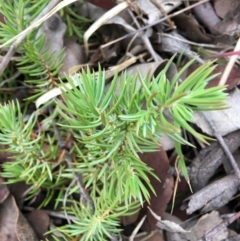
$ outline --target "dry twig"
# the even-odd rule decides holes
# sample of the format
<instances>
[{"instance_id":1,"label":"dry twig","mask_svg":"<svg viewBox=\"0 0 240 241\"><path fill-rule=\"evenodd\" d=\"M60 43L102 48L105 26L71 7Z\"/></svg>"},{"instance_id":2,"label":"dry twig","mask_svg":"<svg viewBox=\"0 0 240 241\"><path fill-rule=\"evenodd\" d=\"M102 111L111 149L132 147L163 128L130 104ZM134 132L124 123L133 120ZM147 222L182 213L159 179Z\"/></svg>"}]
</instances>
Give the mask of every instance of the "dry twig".
<instances>
[{"instance_id":1,"label":"dry twig","mask_svg":"<svg viewBox=\"0 0 240 241\"><path fill-rule=\"evenodd\" d=\"M2 74L9 63L11 59L16 51L19 45L26 37L28 33L27 31L25 34L23 34L17 38L15 42L11 45L7 53L2 60L0 64L0 75ZM36 18L32 23L34 23L40 19L54 7L59 1L60 0L52 0L43 10ZM0 46L2 48L3 46L4 45ZM7 44L6 42L5 44Z\"/></svg>"},{"instance_id":2,"label":"dry twig","mask_svg":"<svg viewBox=\"0 0 240 241\"><path fill-rule=\"evenodd\" d=\"M165 21L166 20L173 17L178 15L191 9L199 5L209 1L210 0L203 0L198 2L194 4L193 4L188 7L173 13L154 22L138 29L137 30L127 34L119 38L101 46L103 48L104 48L115 43L120 41L126 38L131 37L131 36L141 32L155 25Z\"/></svg>"},{"instance_id":3,"label":"dry twig","mask_svg":"<svg viewBox=\"0 0 240 241\"><path fill-rule=\"evenodd\" d=\"M232 55L230 58L229 62L227 64L223 73L219 82L219 85L225 85L225 83L226 83L232 69L238 57L238 55ZM234 50L234 52L239 51L240 49L240 38L239 38Z\"/></svg>"},{"instance_id":4,"label":"dry twig","mask_svg":"<svg viewBox=\"0 0 240 241\"><path fill-rule=\"evenodd\" d=\"M212 128L213 134L217 139L219 143L224 151L230 162L240 183L240 171L238 166L232 154L226 144L223 138L218 132L215 126L215 125L212 120L206 112L203 112L203 114L205 118L208 122L211 128ZM224 166L226 167L228 171L230 171L229 168L228 164L226 163Z\"/></svg>"},{"instance_id":5,"label":"dry twig","mask_svg":"<svg viewBox=\"0 0 240 241\"><path fill-rule=\"evenodd\" d=\"M225 220L218 225L214 228L205 234L204 237L203 237L199 240L197 241L208 241L212 240L213 237L223 229L225 228L232 223L237 219L240 218L240 212L237 213L233 215L229 218Z\"/></svg>"},{"instance_id":6,"label":"dry twig","mask_svg":"<svg viewBox=\"0 0 240 241\"><path fill-rule=\"evenodd\" d=\"M60 0L52 0L43 10L32 22L30 26L20 33L11 39L0 46L0 48L2 48L7 45L13 42L14 42L10 47L7 53L2 60L0 64L0 75L2 74L10 61L11 60L19 45L26 37L30 31L39 26L47 19L49 18L58 11L64 7L78 0L64 0L60 2Z\"/></svg>"},{"instance_id":7,"label":"dry twig","mask_svg":"<svg viewBox=\"0 0 240 241\"><path fill-rule=\"evenodd\" d=\"M72 171L74 178L75 179L80 191L81 197L88 203L91 210L91 213L94 213L95 209L93 200L92 199L87 191L84 186L81 175L73 171ZM72 163L72 159L69 153L69 152L65 146L64 142L62 140L58 127L56 126L54 121L53 120L53 125L55 134L60 148L65 151L65 160L67 163L67 164L71 170L74 170L74 167ZM50 105L49 110L49 111L52 116L53 112L52 108Z\"/></svg>"}]
</instances>

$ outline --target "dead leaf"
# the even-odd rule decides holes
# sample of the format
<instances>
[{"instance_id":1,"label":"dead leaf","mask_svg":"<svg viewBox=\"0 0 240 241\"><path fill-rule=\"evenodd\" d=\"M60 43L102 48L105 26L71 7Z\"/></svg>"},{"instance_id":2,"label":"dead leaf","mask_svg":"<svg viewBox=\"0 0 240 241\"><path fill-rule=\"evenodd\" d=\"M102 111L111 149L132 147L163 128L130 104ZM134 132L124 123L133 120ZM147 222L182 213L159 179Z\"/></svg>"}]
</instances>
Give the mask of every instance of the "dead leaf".
<instances>
[{"instance_id":1,"label":"dead leaf","mask_svg":"<svg viewBox=\"0 0 240 241\"><path fill-rule=\"evenodd\" d=\"M170 168L169 161L166 152L161 147L160 151L152 153L144 153L139 155L142 161L150 167L160 180L159 182L155 177L149 176L149 180L155 191L156 195L150 192L150 203L149 207L159 216L163 216L167 205L171 198L172 197L174 181ZM156 229L156 219L152 215L147 207L144 207L140 212L140 218L146 214L148 215L142 227L143 230L148 232L152 231Z\"/></svg>"},{"instance_id":2,"label":"dead leaf","mask_svg":"<svg viewBox=\"0 0 240 241\"><path fill-rule=\"evenodd\" d=\"M134 31L135 29L129 24L123 24L125 20L117 15L119 14L119 13L126 9L130 6L134 9L141 10L141 12L146 14L147 15L147 19L143 20L145 21L149 24L154 22L163 16L162 12L149 0L139 0L135 2L133 2L129 5L128 1L124 1L120 3L105 13L92 24L89 29L85 32L84 37L84 44L86 49L87 55L89 50L88 45L88 40L92 34L102 26L111 22L118 23L122 25L126 30L130 31ZM161 6L164 10L165 13L168 13L174 9L181 5L182 2L179 0L156 0L157 4L161 5ZM116 17L116 19L113 18Z\"/></svg>"},{"instance_id":3,"label":"dead leaf","mask_svg":"<svg viewBox=\"0 0 240 241\"><path fill-rule=\"evenodd\" d=\"M149 233L145 234L141 234L141 233L137 235L136 236L133 240L134 241L143 241L141 240L148 241L165 241L164 237L163 236L160 232L156 230L156 231Z\"/></svg>"},{"instance_id":4,"label":"dead leaf","mask_svg":"<svg viewBox=\"0 0 240 241\"><path fill-rule=\"evenodd\" d=\"M78 6L77 13L81 16L91 19L96 20L100 18L101 16L107 12L107 10L89 2L82 0L78 0L79 4Z\"/></svg>"},{"instance_id":5,"label":"dead leaf","mask_svg":"<svg viewBox=\"0 0 240 241\"><path fill-rule=\"evenodd\" d=\"M198 218L190 219L180 224L180 225L174 222L166 220L158 220L157 225L160 229L165 230L174 234L175 234L174 238L176 238L173 240L190 241L197 241L202 237L204 236L206 232L210 231L211 229L215 227L223 221L220 217L218 212L214 211L212 211L212 212L203 216L199 219ZM216 234L211 241L221 241L228 237L228 231L226 227Z\"/></svg>"},{"instance_id":6,"label":"dead leaf","mask_svg":"<svg viewBox=\"0 0 240 241\"><path fill-rule=\"evenodd\" d=\"M100 58L94 61L98 63L101 62L116 62L122 50L120 42L118 42L116 43L103 48L101 47L100 46L101 55L98 54L93 57L99 56L97 57ZM102 26L98 31L101 35L103 39L104 43L106 43L118 38L125 34L125 32L121 27L121 25L117 24L105 24L107 25ZM91 63L93 63L92 61L92 57L91 59Z\"/></svg>"},{"instance_id":7,"label":"dead leaf","mask_svg":"<svg viewBox=\"0 0 240 241\"><path fill-rule=\"evenodd\" d=\"M236 176L232 175L227 175L227 176L216 181L203 188L197 192L193 194L184 201L182 206L181 209L184 210L186 209L187 214L191 214L196 211L199 210L204 213L217 209L223 206L229 202L229 201L238 190L239 185Z\"/></svg>"},{"instance_id":8,"label":"dead leaf","mask_svg":"<svg viewBox=\"0 0 240 241\"><path fill-rule=\"evenodd\" d=\"M64 60L63 65L59 73L59 75L60 77L66 75L64 74L69 74L69 70L75 66L82 64L85 64L87 61L87 57L85 51L84 46L79 45L74 38L69 38L64 40L65 52L66 55L65 56Z\"/></svg>"},{"instance_id":9,"label":"dead leaf","mask_svg":"<svg viewBox=\"0 0 240 241\"><path fill-rule=\"evenodd\" d=\"M240 67L236 65L234 65L233 68L232 68L226 83L227 87L228 91L229 90L233 89L236 85L240 84ZM210 87L217 86L221 78L221 75L219 75L216 77L208 83L207 87ZM217 65L217 66L212 73L212 74L217 73L223 73L226 67L226 65Z\"/></svg>"},{"instance_id":10,"label":"dead leaf","mask_svg":"<svg viewBox=\"0 0 240 241\"><path fill-rule=\"evenodd\" d=\"M223 163L227 158L227 157L224 151L218 142L213 142L211 145L201 150L191 163L189 174L193 190L196 191L200 190L206 186L210 178L212 178L214 174L215 174L217 170ZM240 130L233 132L224 137L224 141L227 147L232 154L234 152L239 148L240 144Z\"/></svg>"},{"instance_id":11,"label":"dead leaf","mask_svg":"<svg viewBox=\"0 0 240 241\"><path fill-rule=\"evenodd\" d=\"M228 34L232 35L237 32L239 31L240 19L240 14L239 12L240 8L240 4L239 4L231 11L227 12L223 20L215 25L214 29L218 32L222 34Z\"/></svg>"},{"instance_id":12,"label":"dead leaf","mask_svg":"<svg viewBox=\"0 0 240 241\"><path fill-rule=\"evenodd\" d=\"M186 38L192 41L202 43L212 43L214 38L204 33L203 32L198 24L194 21L192 17L186 14L182 13L172 18L179 30L184 31L184 34Z\"/></svg>"},{"instance_id":13,"label":"dead leaf","mask_svg":"<svg viewBox=\"0 0 240 241\"><path fill-rule=\"evenodd\" d=\"M3 177L2 179L0 176L0 204L3 203L8 196L9 195L9 191L7 187L4 183Z\"/></svg>"},{"instance_id":14,"label":"dead leaf","mask_svg":"<svg viewBox=\"0 0 240 241\"><path fill-rule=\"evenodd\" d=\"M176 32L173 32L167 35L163 34L161 34L159 36L159 42L154 46L156 50L163 52L169 52L174 54L177 53L182 53L188 57L190 59L197 58L197 59L200 63L204 62L197 56L197 53L193 52L190 47L189 44L185 43L185 40L187 39L184 38Z\"/></svg>"},{"instance_id":15,"label":"dead leaf","mask_svg":"<svg viewBox=\"0 0 240 241\"><path fill-rule=\"evenodd\" d=\"M131 215L127 216L125 216L121 217L121 224L123 224L123 226L128 226L126 225L134 224L138 218L139 214L139 212L137 212Z\"/></svg>"},{"instance_id":16,"label":"dead leaf","mask_svg":"<svg viewBox=\"0 0 240 241\"><path fill-rule=\"evenodd\" d=\"M239 0L227 0L229 1L223 0L214 0L214 7L217 15L223 19L225 18L227 13L231 12L238 6L239 2Z\"/></svg>"},{"instance_id":17,"label":"dead leaf","mask_svg":"<svg viewBox=\"0 0 240 241\"><path fill-rule=\"evenodd\" d=\"M193 7L193 12L194 12L198 20L200 20L201 24L202 22L204 26L208 28L208 29L212 34L216 34L215 25L221 21L216 14L211 3L210 2L206 2L204 3L199 5L194 8Z\"/></svg>"},{"instance_id":18,"label":"dead leaf","mask_svg":"<svg viewBox=\"0 0 240 241\"><path fill-rule=\"evenodd\" d=\"M163 17L163 14L156 5L160 5L166 14L172 11L176 8L180 6L182 3L182 1L178 0L155 0L156 4L155 6L150 0L138 0L136 3L143 13L147 15L147 23L150 24L158 20L162 17Z\"/></svg>"},{"instance_id":19,"label":"dead leaf","mask_svg":"<svg viewBox=\"0 0 240 241\"><path fill-rule=\"evenodd\" d=\"M128 3L124 1L113 8L100 17L99 19L94 22L84 34L84 44L86 51L87 56L89 52L88 41L88 40L93 33L97 30L109 20L128 7Z\"/></svg>"},{"instance_id":20,"label":"dead leaf","mask_svg":"<svg viewBox=\"0 0 240 241\"><path fill-rule=\"evenodd\" d=\"M45 211L41 210L35 210L33 211L27 215L26 216L27 219L31 226L34 230L39 240L44 240L46 239L46 235L43 235L48 231L50 224L50 219L48 215Z\"/></svg>"},{"instance_id":21,"label":"dead leaf","mask_svg":"<svg viewBox=\"0 0 240 241\"><path fill-rule=\"evenodd\" d=\"M52 53L52 57L51 59L55 58L56 54L57 54L62 50L64 45L63 42L63 38L66 31L66 25L62 20L58 14L55 14L48 19L47 19L39 29L36 37L40 37L38 36L43 35L45 36L45 42L44 47L41 51L48 51L48 53Z\"/></svg>"},{"instance_id":22,"label":"dead leaf","mask_svg":"<svg viewBox=\"0 0 240 241\"><path fill-rule=\"evenodd\" d=\"M117 0L116 1L112 0L86 0L89 2L99 7L106 9L110 9L114 7L115 5L116 7L116 4Z\"/></svg>"},{"instance_id":23,"label":"dead leaf","mask_svg":"<svg viewBox=\"0 0 240 241\"><path fill-rule=\"evenodd\" d=\"M35 235L30 226L24 217L18 209L14 199L10 194L7 199L2 203L0 205L0 240L3 241L38 241L38 240Z\"/></svg>"},{"instance_id":24,"label":"dead leaf","mask_svg":"<svg viewBox=\"0 0 240 241\"><path fill-rule=\"evenodd\" d=\"M21 203L22 203L23 199L23 195L30 187L30 185L28 185L24 182L16 182L18 183L9 184L8 186L11 193L15 199L15 200L18 204Z\"/></svg>"},{"instance_id":25,"label":"dead leaf","mask_svg":"<svg viewBox=\"0 0 240 241\"><path fill-rule=\"evenodd\" d=\"M236 85L240 84L240 68L238 65L234 65L230 73L226 83L227 87L227 90L232 90ZM220 74L208 82L207 87L207 88L216 86L218 85L221 78L221 75L224 71L226 67L227 62L225 60L223 63L219 63L215 68L211 74L211 75L218 74ZM200 64L196 63L193 63L184 74L186 74L187 75L182 77L183 79L188 76L199 67L200 67ZM212 59L213 58L218 58L218 54L212 56L208 56Z\"/></svg>"},{"instance_id":26,"label":"dead leaf","mask_svg":"<svg viewBox=\"0 0 240 241\"><path fill-rule=\"evenodd\" d=\"M227 100L227 104L230 108L228 109L216 111L212 111L208 112L209 117L210 117L219 133L219 134L223 136L228 134L229 133L237 130L240 129L240 104L239 106L240 100L240 90L236 88L235 89L231 91ZM201 112L194 112L194 118L192 122L202 129L203 132L209 135L213 136L212 130L209 125L205 118Z\"/></svg>"}]
</instances>

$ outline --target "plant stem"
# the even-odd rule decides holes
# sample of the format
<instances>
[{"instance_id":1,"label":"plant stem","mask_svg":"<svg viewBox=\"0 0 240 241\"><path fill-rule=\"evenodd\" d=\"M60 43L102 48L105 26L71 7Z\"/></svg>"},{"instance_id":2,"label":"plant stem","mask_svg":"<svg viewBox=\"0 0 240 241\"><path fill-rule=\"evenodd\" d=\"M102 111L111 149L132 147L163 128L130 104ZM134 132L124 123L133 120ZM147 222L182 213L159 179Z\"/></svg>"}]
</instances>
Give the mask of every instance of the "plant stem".
<instances>
[{"instance_id":1,"label":"plant stem","mask_svg":"<svg viewBox=\"0 0 240 241\"><path fill-rule=\"evenodd\" d=\"M73 171L73 175L78 185L80 192L82 196L89 205L92 214L93 214L95 210L94 203L92 199L87 191L84 186L81 175ZM74 170L74 167L73 167L71 155L70 156L69 152L65 146L64 142L63 142L58 128L55 123L55 121L53 118L53 124L55 135L56 135L59 146L63 151L64 149L64 156L68 166L71 170ZM51 106L47 107L49 108L50 115L54 114Z\"/></svg>"}]
</instances>

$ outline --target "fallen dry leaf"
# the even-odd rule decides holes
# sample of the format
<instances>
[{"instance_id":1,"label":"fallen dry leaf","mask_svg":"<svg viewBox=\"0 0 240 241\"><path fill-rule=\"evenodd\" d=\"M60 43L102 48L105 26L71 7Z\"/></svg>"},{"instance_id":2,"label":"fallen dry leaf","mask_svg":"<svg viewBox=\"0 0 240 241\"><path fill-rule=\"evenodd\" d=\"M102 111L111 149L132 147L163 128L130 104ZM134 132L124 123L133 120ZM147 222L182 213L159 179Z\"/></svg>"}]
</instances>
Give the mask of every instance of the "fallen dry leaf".
<instances>
[{"instance_id":1,"label":"fallen dry leaf","mask_svg":"<svg viewBox=\"0 0 240 241\"><path fill-rule=\"evenodd\" d=\"M81 16L94 20L96 20L101 17L101 16L107 12L107 10L89 2L82 0L78 0L79 5L78 5L77 9L77 13Z\"/></svg>"},{"instance_id":2,"label":"fallen dry leaf","mask_svg":"<svg viewBox=\"0 0 240 241\"><path fill-rule=\"evenodd\" d=\"M24 217L18 209L14 199L10 194L7 199L2 203L0 205L0 240L3 241L38 241L37 237L36 236L28 223Z\"/></svg>"},{"instance_id":3,"label":"fallen dry leaf","mask_svg":"<svg viewBox=\"0 0 240 241\"><path fill-rule=\"evenodd\" d=\"M37 35L37 37L41 36L42 34L45 38L45 42L44 47L42 50L44 53L47 49L48 53L52 53L52 58L54 58L58 52L62 50L64 45L63 42L64 42L63 38L66 31L66 25L62 20L58 14L55 14L48 19L47 19L39 29Z\"/></svg>"},{"instance_id":4,"label":"fallen dry leaf","mask_svg":"<svg viewBox=\"0 0 240 241\"><path fill-rule=\"evenodd\" d=\"M180 225L174 222L166 220L158 220L157 225L159 228L175 234L174 238L176 238L173 240L190 241L197 241L213 228L215 227L222 222L222 218L220 217L218 212L214 211L212 211L212 212L203 216L199 219L190 219L180 224ZM215 235L211 241L220 241L225 240L228 236L228 231L226 227L225 226L222 230Z\"/></svg>"},{"instance_id":5,"label":"fallen dry leaf","mask_svg":"<svg viewBox=\"0 0 240 241\"><path fill-rule=\"evenodd\" d=\"M92 24L84 34L84 44L86 51L87 55L89 54L89 50L88 41L91 35L109 20L125 9L128 8L128 3L126 2L121 2L123 3L119 4L104 14Z\"/></svg>"},{"instance_id":6,"label":"fallen dry leaf","mask_svg":"<svg viewBox=\"0 0 240 241\"><path fill-rule=\"evenodd\" d=\"M50 224L50 219L48 215L45 211L41 210L35 210L30 213L26 215L26 217L31 226L35 232L39 240L44 240L48 237L45 235L44 234L48 231Z\"/></svg>"},{"instance_id":7,"label":"fallen dry leaf","mask_svg":"<svg viewBox=\"0 0 240 241\"><path fill-rule=\"evenodd\" d=\"M69 74L69 70L75 66L82 64L85 64L87 61L87 57L85 51L84 46L79 45L74 38L69 38L64 40L65 52L65 56L64 60L63 65L59 73L59 75L60 77L66 75L64 74Z\"/></svg>"},{"instance_id":8,"label":"fallen dry leaf","mask_svg":"<svg viewBox=\"0 0 240 241\"><path fill-rule=\"evenodd\" d=\"M237 32L239 31L240 19L240 14L239 12L240 8L240 4L238 2L238 5L231 11L227 12L223 20L216 24L214 28L218 33L223 34L228 34L232 35Z\"/></svg>"},{"instance_id":9,"label":"fallen dry leaf","mask_svg":"<svg viewBox=\"0 0 240 241\"><path fill-rule=\"evenodd\" d=\"M119 0L99 0L101 1L97 0L86 0L89 2L99 7L106 9L110 9L115 6L116 6L116 5L118 1Z\"/></svg>"},{"instance_id":10,"label":"fallen dry leaf","mask_svg":"<svg viewBox=\"0 0 240 241\"><path fill-rule=\"evenodd\" d=\"M184 210L186 209L187 214L191 214L196 211L199 210L203 213L218 209L228 203L229 201L238 190L239 185L236 176L232 175L228 175L216 181L215 181L197 192L193 194L184 201L182 206L181 209Z\"/></svg>"},{"instance_id":11,"label":"fallen dry leaf","mask_svg":"<svg viewBox=\"0 0 240 241\"><path fill-rule=\"evenodd\" d=\"M88 40L92 34L102 26L111 22L118 23L122 25L126 29L129 31L134 31L134 28L128 24L127 23L125 27L123 23L125 20L118 16L118 14L129 7L129 6L139 14L139 11L147 15L147 18L143 20L149 24L154 22L160 18L164 15L160 10L160 9L153 4L152 1L148 0L140 0L132 2L131 3L130 5L127 1L124 1L115 6L105 13L92 24L89 28L84 34L84 44L88 55ZM182 4L182 1L178 0L155 0L157 6L159 4L166 14L168 13ZM116 17L116 20L114 20L114 17Z\"/></svg>"},{"instance_id":12,"label":"fallen dry leaf","mask_svg":"<svg viewBox=\"0 0 240 241\"><path fill-rule=\"evenodd\" d=\"M150 153L146 153L140 154L141 160L154 170L153 171L157 176L160 180L159 182L155 177L149 176L149 179L156 193L156 195L150 191L150 203L148 206L159 216L163 216L167 205L171 198L172 197L174 181L170 168L169 160L165 151L161 148L158 152ZM156 219L152 215L147 207L144 207L140 212L140 218L147 214L147 217L142 227L143 230L148 232L152 231L156 229Z\"/></svg>"},{"instance_id":13,"label":"fallen dry leaf","mask_svg":"<svg viewBox=\"0 0 240 241\"><path fill-rule=\"evenodd\" d=\"M194 191L196 191L200 190L206 186L210 178L214 177L213 176L216 172L219 167L223 164L226 159L227 161L227 157L224 151L218 142L215 142L200 151L198 155L192 160L189 173L190 178L192 187ZM225 143L227 147L232 154L234 152L239 148L240 144L240 130L236 130L238 131L232 132L223 138Z\"/></svg>"},{"instance_id":14,"label":"fallen dry leaf","mask_svg":"<svg viewBox=\"0 0 240 241\"><path fill-rule=\"evenodd\" d=\"M137 1L136 2L137 6L141 9L142 12L147 15L147 23L150 24L161 18L164 14L161 11L158 6L161 6L165 13L169 13L182 4L182 1L180 0L157 0L153 1L149 0L139 0ZM155 5L154 3L155 1Z\"/></svg>"},{"instance_id":15,"label":"fallen dry leaf","mask_svg":"<svg viewBox=\"0 0 240 241\"><path fill-rule=\"evenodd\" d=\"M239 0L227 0L229 1L223 0L214 0L214 7L217 15L223 19L225 18L227 13L231 12L238 6L239 2Z\"/></svg>"},{"instance_id":16,"label":"fallen dry leaf","mask_svg":"<svg viewBox=\"0 0 240 241\"><path fill-rule=\"evenodd\" d=\"M16 203L22 203L23 200L23 196L26 191L31 187L24 182L16 182L18 183L9 184L8 187L10 191L10 192L13 196L15 199Z\"/></svg>"},{"instance_id":17,"label":"fallen dry leaf","mask_svg":"<svg viewBox=\"0 0 240 241\"><path fill-rule=\"evenodd\" d=\"M234 65L230 73L226 83L228 91L234 88L235 86L240 84L240 67L236 65ZM220 74L208 83L207 87L210 87L217 86L221 78L221 74ZM214 70L212 74L217 73L223 73L226 67L226 65L223 65L219 64Z\"/></svg>"},{"instance_id":18,"label":"fallen dry leaf","mask_svg":"<svg viewBox=\"0 0 240 241\"><path fill-rule=\"evenodd\" d=\"M240 129L240 105L239 107L240 99L240 90L236 88L235 89L231 91L227 100L227 104L229 107L229 109L222 110L216 111L212 111L208 112L209 117L210 117L219 133L219 134L223 136L229 134L229 133L237 130ZM212 130L205 118L201 112L194 112L194 117L193 121L197 126L201 128L203 132L209 135L213 136Z\"/></svg>"},{"instance_id":19,"label":"fallen dry leaf","mask_svg":"<svg viewBox=\"0 0 240 241\"><path fill-rule=\"evenodd\" d=\"M169 52L174 54L177 53L182 53L190 59L197 58L195 59L201 63L204 61L200 59L194 51L192 51L189 45L190 44L185 43L185 40L187 39L184 38L179 34L175 32L173 32L169 34L159 34L159 39L158 43L154 45L155 49L162 52Z\"/></svg>"},{"instance_id":20,"label":"fallen dry leaf","mask_svg":"<svg viewBox=\"0 0 240 241\"><path fill-rule=\"evenodd\" d=\"M0 204L5 201L5 200L8 196L9 195L9 191L8 187L4 184L4 182L3 178L0 177Z\"/></svg>"},{"instance_id":21,"label":"fallen dry leaf","mask_svg":"<svg viewBox=\"0 0 240 241\"><path fill-rule=\"evenodd\" d=\"M211 36L206 34L201 30L200 26L196 23L192 17L186 14L182 13L172 18L179 30L183 31L186 38L192 41L202 43L212 43L214 38Z\"/></svg>"},{"instance_id":22,"label":"fallen dry leaf","mask_svg":"<svg viewBox=\"0 0 240 241\"><path fill-rule=\"evenodd\" d=\"M148 241L165 241L165 240L163 236L160 232L156 230L156 231L149 233L145 234L141 234L137 235L136 236L133 240L134 241L143 241L141 240ZM126 240L126 241L130 241L128 240L130 239Z\"/></svg>"},{"instance_id":23,"label":"fallen dry leaf","mask_svg":"<svg viewBox=\"0 0 240 241\"><path fill-rule=\"evenodd\" d=\"M216 33L214 26L221 21L216 14L211 3L210 2L206 2L204 3L199 5L194 8L193 7L193 12L194 12L198 20L200 20L201 24L202 22L204 26L206 26L211 33L214 34Z\"/></svg>"}]
</instances>

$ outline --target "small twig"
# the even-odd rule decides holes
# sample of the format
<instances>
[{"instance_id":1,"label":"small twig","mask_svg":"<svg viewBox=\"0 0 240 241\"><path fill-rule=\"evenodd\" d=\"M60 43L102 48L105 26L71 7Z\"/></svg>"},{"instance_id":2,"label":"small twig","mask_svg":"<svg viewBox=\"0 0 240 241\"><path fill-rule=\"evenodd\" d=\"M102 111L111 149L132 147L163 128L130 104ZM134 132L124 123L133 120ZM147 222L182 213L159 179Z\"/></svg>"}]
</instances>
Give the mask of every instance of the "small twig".
<instances>
[{"instance_id":1,"label":"small twig","mask_svg":"<svg viewBox=\"0 0 240 241\"><path fill-rule=\"evenodd\" d=\"M111 233L111 241L119 241L117 237L114 233Z\"/></svg>"},{"instance_id":2,"label":"small twig","mask_svg":"<svg viewBox=\"0 0 240 241\"><path fill-rule=\"evenodd\" d=\"M54 7L49 11L43 12L41 13L42 15L39 19L35 19L27 28L18 34L13 37L12 38L1 45L0 44L0 48L2 48L12 43L17 40L22 36L24 36L31 31L36 28L40 26L44 21L48 19L53 15L63 8L73 3L78 0L62 0L61 2ZM48 9L49 10L47 7L44 9ZM51 1L53 2L54 0L53 0ZM58 1L56 0L54 1Z\"/></svg>"},{"instance_id":3,"label":"small twig","mask_svg":"<svg viewBox=\"0 0 240 241\"><path fill-rule=\"evenodd\" d=\"M240 212L237 213L231 217L226 220L225 220L219 224L207 233L200 239L197 241L208 241L212 240L213 235L214 236L222 230L232 223L237 219L240 217Z\"/></svg>"},{"instance_id":4,"label":"small twig","mask_svg":"<svg viewBox=\"0 0 240 241\"><path fill-rule=\"evenodd\" d=\"M40 210L42 210L48 214L50 216L59 218L63 219L67 219L66 218L65 214L60 213L53 211L42 209ZM25 206L21 209L24 210L28 211L32 211L36 210L36 209L32 207ZM77 218L74 216L68 215L68 218L73 221L79 221L78 218Z\"/></svg>"},{"instance_id":5,"label":"small twig","mask_svg":"<svg viewBox=\"0 0 240 241\"><path fill-rule=\"evenodd\" d=\"M144 216L143 217L136 227L135 228L130 237L129 236L129 241L133 241L136 235L140 229L147 216L146 215Z\"/></svg>"},{"instance_id":6,"label":"small twig","mask_svg":"<svg viewBox=\"0 0 240 241\"><path fill-rule=\"evenodd\" d=\"M73 171L73 175L78 185L80 192L81 195L87 203L88 203L91 210L91 213L94 213L95 210L94 203L88 192L86 190L83 183L81 175ZM72 163L72 159L62 139L58 128L56 125L54 119L53 121L53 125L55 134L60 148L64 150L65 150L65 156L64 156L69 168L74 171L74 167ZM51 115L53 112L52 108L53 107L49 106L49 111Z\"/></svg>"},{"instance_id":7,"label":"small twig","mask_svg":"<svg viewBox=\"0 0 240 241\"><path fill-rule=\"evenodd\" d=\"M159 232L160 234L160 231L156 229L156 230L150 232L148 235L141 239L141 241L148 241L152 239L149 239L155 235L155 234ZM138 238L138 235L135 237Z\"/></svg>"},{"instance_id":8,"label":"small twig","mask_svg":"<svg viewBox=\"0 0 240 241\"><path fill-rule=\"evenodd\" d=\"M225 83L226 83L232 69L238 57L238 55L233 55L232 57L231 55L229 62L228 62L224 71L219 82L219 85L225 85ZM240 38L239 38L234 50L234 52L239 51L240 49Z\"/></svg>"},{"instance_id":9,"label":"small twig","mask_svg":"<svg viewBox=\"0 0 240 241\"><path fill-rule=\"evenodd\" d=\"M100 46L102 47L100 48L104 48L106 47L122 40L138 33L142 32L142 31L147 29L168 19L178 15L182 13L199 5L209 1L210 0L203 0L191 5L188 7L173 13L154 22L138 29L137 30L123 36L108 43Z\"/></svg>"},{"instance_id":10,"label":"small twig","mask_svg":"<svg viewBox=\"0 0 240 241\"><path fill-rule=\"evenodd\" d=\"M179 160L179 156L178 155L175 161L175 166L174 164L176 173L176 179L174 187L172 201L173 199L172 203L171 212L170 212L172 215L173 211L176 198L176 194L178 186L178 182L179 183L181 179L180 178L180 171L178 167Z\"/></svg>"},{"instance_id":11,"label":"small twig","mask_svg":"<svg viewBox=\"0 0 240 241\"><path fill-rule=\"evenodd\" d=\"M64 207L66 207L67 200L68 194L69 191L71 187L75 184L76 180L74 178L68 187L65 193L63 203ZM66 213L66 209L64 209L64 213L66 217L68 224L70 224L70 220L68 216L69 216L67 212Z\"/></svg>"},{"instance_id":12,"label":"small twig","mask_svg":"<svg viewBox=\"0 0 240 241\"><path fill-rule=\"evenodd\" d=\"M150 42L148 37L147 36L147 31L142 35L141 39L142 38L144 44L152 56L155 62L157 62L161 60L161 57L157 55L157 54L154 50ZM130 9L128 7L128 12L136 25L138 29L140 28L140 24L138 22Z\"/></svg>"},{"instance_id":13,"label":"small twig","mask_svg":"<svg viewBox=\"0 0 240 241\"><path fill-rule=\"evenodd\" d=\"M28 32L27 32L24 34L20 35L10 47L7 53L3 58L0 64L0 74L1 76L7 66L11 60L19 45L26 37L28 34ZM53 8L60 0L52 0L43 10L32 22L31 24L35 23L37 21L41 18Z\"/></svg>"},{"instance_id":14,"label":"small twig","mask_svg":"<svg viewBox=\"0 0 240 241\"><path fill-rule=\"evenodd\" d=\"M161 5L162 4L160 4L155 0L150 0L150 2L158 8L164 17L168 16L167 15L166 11L164 9ZM173 21L169 18L166 20L169 26L172 30L175 29L176 29L176 27Z\"/></svg>"},{"instance_id":15,"label":"small twig","mask_svg":"<svg viewBox=\"0 0 240 241\"><path fill-rule=\"evenodd\" d=\"M219 45L206 44L202 43L198 43L191 41L188 40L183 38L179 38L170 34L164 33L159 33L159 35L164 36L166 36L170 38L175 39L184 43L186 43L190 45L202 47L211 48L219 49L223 49L224 47L223 45L219 46Z\"/></svg>"},{"instance_id":16,"label":"small twig","mask_svg":"<svg viewBox=\"0 0 240 241\"><path fill-rule=\"evenodd\" d=\"M223 138L218 132L215 126L215 125L210 117L207 112L202 112L205 118L209 124L212 130L213 134L217 139L219 143L224 151L230 162L240 183L240 171L238 166L232 154L229 149L225 143L224 139ZM225 166L229 172L229 165L227 164L225 164Z\"/></svg>"},{"instance_id":17,"label":"small twig","mask_svg":"<svg viewBox=\"0 0 240 241\"><path fill-rule=\"evenodd\" d=\"M12 61L18 61L22 60L22 57L13 57L9 60ZM0 55L0 62L2 62L2 60L6 57L1 55ZM7 48L6 50L2 50L3 52L7 52Z\"/></svg>"},{"instance_id":18,"label":"small twig","mask_svg":"<svg viewBox=\"0 0 240 241\"><path fill-rule=\"evenodd\" d=\"M7 83L8 83L14 80L21 75L21 72L17 71L16 73L9 78L5 80L0 83L0 87L1 87Z\"/></svg>"}]
</instances>

